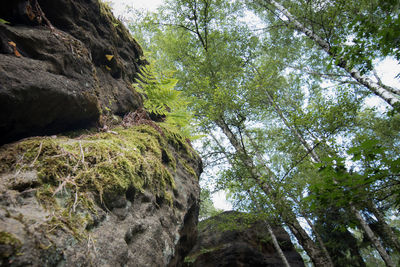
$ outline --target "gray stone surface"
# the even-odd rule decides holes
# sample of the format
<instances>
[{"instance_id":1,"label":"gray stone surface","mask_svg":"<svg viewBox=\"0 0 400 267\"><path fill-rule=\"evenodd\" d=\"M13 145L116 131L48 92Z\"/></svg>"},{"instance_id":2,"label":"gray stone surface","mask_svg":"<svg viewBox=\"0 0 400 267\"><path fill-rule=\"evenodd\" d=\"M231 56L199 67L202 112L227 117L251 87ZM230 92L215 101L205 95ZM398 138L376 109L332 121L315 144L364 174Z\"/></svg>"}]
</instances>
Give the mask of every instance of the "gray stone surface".
<instances>
[{"instance_id":1,"label":"gray stone surface","mask_svg":"<svg viewBox=\"0 0 400 267\"><path fill-rule=\"evenodd\" d=\"M117 193L108 191L108 198L100 199L97 191L81 184L80 195L75 208L67 203L74 202L74 188L72 184L57 192L58 185L70 175L65 173L66 178L60 178L54 183L49 181L54 178L41 175L35 170L59 154L54 155L42 149L42 154L33 166L20 163L23 168L16 167L6 168L4 162L10 158L21 159L22 153L11 154L19 142L0 148L0 183L0 266L131 266L135 267L150 266L179 266L196 241L199 203L199 186L197 177L201 171L201 161L197 156L186 153L170 145L170 149L176 159L176 171L167 166L174 178L174 188L167 188L172 197L172 206L167 200L157 196L152 188L146 188L142 192L133 188ZM91 200L94 205L90 207L84 204L84 199ZM46 198L56 201L57 205L48 205ZM68 140L62 139L62 142L77 142L72 139ZM196 175L187 170L188 166L195 171ZM13 240L5 238L11 235ZM45 193L50 186L50 193ZM93 164L103 164L101 161ZM36 138L39 142L44 139Z\"/></svg>"},{"instance_id":2,"label":"gray stone surface","mask_svg":"<svg viewBox=\"0 0 400 267\"><path fill-rule=\"evenodd\" d=\"M197 242L186 259L183 266L200 267L246 267L285 266L282 261L273 245L268 232L263 222L259 220L255 220L245 214L232 211L228 211L201 222L200 223ZM285 230L280 226L276 226L272 229L291 267L292 266L304 266L303 260L292 244L289 236Z\"/></svg>"},{"instance_id":3,"label":"gray stone surface","mask_svg":"<svg viewBox=\"0 0 400 267\"><path fill-rule=\"evenodd\" d=\"M143 53L140 47L120 22L115 19L107 8L96 0L86 1L50 0L52 1L39 0L40 7L45 14L39 23L37 18L32 19L28 11L32 9L34 0L4 0L0 5L0 17L12 24L0 24L0 145L27 136L53 134L67 130L97 125L101 121L100 114L115 114L122 115L134 110L142 105L141 97L131 89L139 68L144 62L141 58ZM43 18L47 17L53 28Z\"/></svg>"}]
</instances>

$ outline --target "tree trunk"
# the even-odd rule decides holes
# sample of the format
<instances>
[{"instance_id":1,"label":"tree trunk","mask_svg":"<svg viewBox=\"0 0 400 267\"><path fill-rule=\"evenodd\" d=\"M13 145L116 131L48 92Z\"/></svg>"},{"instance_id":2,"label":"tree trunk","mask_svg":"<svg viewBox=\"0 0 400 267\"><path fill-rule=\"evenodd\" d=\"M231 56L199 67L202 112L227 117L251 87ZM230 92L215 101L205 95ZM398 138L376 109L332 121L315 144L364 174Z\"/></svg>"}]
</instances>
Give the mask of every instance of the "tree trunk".
<instances>
[{"instance_id":1,"label":"tree trunk","mask_svg":"<svg viewBox=\"0 0 400 267\"><path fill-rule=\"evenodd\" d=\"M355 68L351 68L349 62L345 58L341 57L333 52L330 47L329 43L324 40L318 35L304 25L300 22L284 7L279 3L273 0L268 0L269 4L270 3L286 17L291 24L300 32L302 32L317 44L322 49L337 61L336 65L342 68L347 72L360 84L364 86L387 102L390 105L395 108L400 104L400 95L392 93L377 83L368 78L363 75ZM397 92L397 89L394 91L392 92Z\"/></svg>"},{"instance_id":2,"label":"tree trunk","mask_svg":"<svg viewBox=\"0 0 400 267\"><path fill-rule=\"evenodd\" d=\"M372 201L370 201L369 206L370 211L373 213L377 220L377 222L384 233L385 236L388 242L391 247L399 252L400 252L400 245L399 241L397 237L390 226L386 222L383 214L382 213L376 206Z\"/></svg>"},{"instance_id":3,"label":"tree trunk","mask_svg":"<svg viewBox=\"0 0 400 267\"><path fill-rule=\"evenodd\" d=\"M308 217L303 213L302 213L300 209L300 213L304 219L305 219L312 230L318 243L324 254L327 262L329 262L330 263L326 266L334 266L334 265L327 249L321 237ZM288 122L284 117L284 116L279 107L273 101L272 97L270 98L271 102L270 104L275 106L276 110L280 112L280 115L284 120L285 125L291 129ZM266 164L258 152L257 155L257 160L265 166L266 166ZM298 202L288 191L287 193L293 200L296 204L300 206L299 200ZM256 149L256 148L255 144L251 141L251 138L247 136L252 144L253 148ZM273 173L272 172L268 167L264 167L267 168L269 173ZM302 137L301 134L297 131L298 136ZM304 140L304 143L308 145L307 142L302 138L302 140ZM270 178L275 180L275 177Z\"/></svg>"},{"instance_id":4,"label":"tree trunk","mask_svg":"<svg viewBox=\"0 0 400 267\"><path fill-rule=\"evenodd\" d=\"M316 162L321 162L321 161L319 157L314 150L307 142L296 126L292 126L288 121L280 108L275 102L271 94L266 90L266 92L267 98L269 102L273 107L287 128L298 138L301 143L305 148L307 152L311 155L312 159Z\"/></svg>"},{"instance_id":5,"label":"tree trunk","mask_svg":"<svg viewBox=\"0 0 400 267\"><path fill-rule=\"evenodd\" d=\"M277 249L279 255L283 262L286 267L290 267L290 265L280 246L274 233L272 228L268 222L264 221L264 222L266 225L268 231L270 235L275 248Z\"/></svg>"},{"instance_id":6,"label":"tree trunk","mask_svg":"<svg viewBox=\"0 0 400 267\"><path fill-rule=\"evenodd\" d=\"M364 219L359 212L351 202L350 204L351 210L360 223L364 231L367 235L376 248L383 259L388 266L393 263L390 258L390 257L386 251L379 240L373 232L366 221ZM299 140L305 149L311 156L315 162L319 163L322 161L316 153L306 141L302 135L295 126L291 126L285 117L283 113L273 99L267 90L267 98L278 114L281 119L284 123L289 129ZM333 180L334 184L339 184L334 177ZM393 244L398 244L397 240L392 240L396 243ZM390 237L393 238L392 234ZM387 228L384 230L388 230Z\"/></svg>"},{"instance_id":7,"label":"tree trunk","mask_svg":"<svg viewBox=\"0 0 400 267\"><path fill-rule=\"evenodd\" d=\"M353 204L351 204L350 207L354 214L360 222L364 230L368 237L374 245L383 259L387 266L391 267L395 267L396 266L382 245L369 226L362 217L362 216L359 211L355 208Z\"/></svg>"},{"instance_id":8,"label":"tree trunk","mask_svg":"<svg viewBox=\"0 0 400 267\"><path fill-rule=\"evenodd\" d=\"M274 203L284 210L285 210L286 214L281 214L283 220L299 242L313 262L315 266L333 266L331 260L326 258L323 252L314 242L309 236L306 231L302 228L290 206L287 204L285 199L276 199L274 189L260 179L261 175L255 170L255 166L252 159L249 157L239 141L222 118L219 120L214 121L228 139L237 152L242 158L244 164L250 172L252 177L267 196L273 199Z\"/></svg>"},{"instance_id":9,"label":"tree trunk","mask_svg":"<svg viewBox=\"0 0 400 267\"><path fill-rule=\"evenodd\" d=\"M270 235L274 246L280 257L282 261L286 267L290 267L290 265L287 259L280 246L275 234L274 233L272 228L268 221L264 220L264 222L268 231ZM262 213L262 209L256 199L253 195L250 190L247 190L248 193L250 197L255 204L258 211ZM221 150L225 152L225 151L222 146L215 137L215 136L211 134L215 142L217 143ZM229 159L228 154L224 153L230 164L232 164ZM243 179L239 178L240 182Z\"/></svg>"}]
</instances>

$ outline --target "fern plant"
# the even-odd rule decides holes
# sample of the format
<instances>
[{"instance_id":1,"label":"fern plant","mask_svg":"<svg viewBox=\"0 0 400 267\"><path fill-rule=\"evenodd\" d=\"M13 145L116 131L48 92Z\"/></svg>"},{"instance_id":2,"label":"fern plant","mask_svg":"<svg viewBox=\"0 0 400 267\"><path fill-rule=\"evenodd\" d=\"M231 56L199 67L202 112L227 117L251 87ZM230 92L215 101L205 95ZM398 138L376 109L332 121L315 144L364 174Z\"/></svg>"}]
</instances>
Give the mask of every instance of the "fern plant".
<instances>
[{"instance_id":1,"label":"fern plant","mask_svg":"<svg viewBox=\"0 0 400 267\"><path fill-rule=\"evenodd\" d=\"M193 117L191 113L188 109L190 102L188 98L184 96L181 92L175 89L178 80L173 78L173 72L170 71L158 72L154 66L154 64L143 66L139 75L139 81L133 85L136 90L144 96L144 107L148 112L156 115L165 117L165 121L163 123L167 126L177 128L185 138L192 138L192 127L190 127L193 121Z\"/></svg>"},{"instance_id":2,"label":"fern plant","mask_svg":"<svg viewBox=\"0 0 400 267\"><path fill-rule=\"evenodd\" d=\"M0 23L3 24L9 24L11 23L1 18L0 19Z\"/></svg>"}]
</instances>

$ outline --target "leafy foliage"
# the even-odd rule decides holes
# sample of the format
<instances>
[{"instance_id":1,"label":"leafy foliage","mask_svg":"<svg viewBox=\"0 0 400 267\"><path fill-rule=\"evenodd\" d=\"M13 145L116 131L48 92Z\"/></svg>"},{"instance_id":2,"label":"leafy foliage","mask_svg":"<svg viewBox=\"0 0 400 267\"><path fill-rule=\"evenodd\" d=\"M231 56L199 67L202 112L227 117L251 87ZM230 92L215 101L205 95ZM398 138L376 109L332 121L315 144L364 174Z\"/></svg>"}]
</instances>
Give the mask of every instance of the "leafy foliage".
<instances>
[{"instance_id":1,"label":"leafy foliage","mask_svg":"<svg viewBox=\"0 0 400 267\"><path fill-rule=\"evenodd\" d=\"M211 199L211 192L207 188L203 188L200 193L200 205L199 220L208 219L206 218L212 217L222 212L222 210L220 210L214 207L214 205Z\"/></svg>"},{"instance_id":2,"label":"leafy foliage","mask_svg":"<svg viewBox=\"0 0 400 267\"><path fill-rule=\"evenodd\" d=\"M0 18L0 23L5 24L9 24L11 23L5 20Z\"/></svg>"},{"instance_id":3,"label":"leafy foliage","mask_svg":"<svg viewBox=\"0 0 400 267\"><path fill-rule=\"evenodd\" d=\"M184 97L181 92L175 89L178 80L172 78L173 74L172 72L167 72L157 73L153 64L151 64L142 68L142 74L139 74L139 81L135 86L136 90L144 95L144 108L151 114L165 118L165 123L180 130L183 136L188 137L192 137L192 129L190 124L192 123L192 115L188 108L189 102L188 98Z\"/></svg>"},{"instance_id":4,"label":"leafy foliage","mask_svg":"<svg viewBox=\"0 0 400 267\"><path fill-rule=\"evenodd\" d=\"M174 83L181 93L190 98L190 108L206 137L201 140L201 147L207 173L217 189L225 190L234 203L235 208L259 214L268 214L268 219L291 226L301 217L314 227L310 243L322 241L331 255L335 264L361 266L366 258L362 251L372 243L361 244L354 233L362 232L360 223L349 208L350 203L360 211L370 225L379 224L382 229L390 223L389 219L370 220L375 205L381 213L392 213L399 202L399 119L395 112L384 112L367 108L364 101L372 94L353 80L351 76L335 65L329 54L322 53L314 43L288 26L282 15L264 1L247 1L248 10L241 1L170 0L155 14L142 15L132 27L145 47L152 51L160 69L167 67L174 70L178 81ZM396 33L397 9L389 9L389 1L301 1L279 1L304 24L329 43L331 51L366 73L372 70L372 63L383 56L396 56L398 49L392 33ZM203 216L214 212L208 191L203 190ZM154 113L168 114L165 103L156 101L146 107ZM391 233L375 230L388 251L396 251L397 247L384 239ZM253 10L261 20L254 26L244 16Z\"/></svg>"}]
</instances>

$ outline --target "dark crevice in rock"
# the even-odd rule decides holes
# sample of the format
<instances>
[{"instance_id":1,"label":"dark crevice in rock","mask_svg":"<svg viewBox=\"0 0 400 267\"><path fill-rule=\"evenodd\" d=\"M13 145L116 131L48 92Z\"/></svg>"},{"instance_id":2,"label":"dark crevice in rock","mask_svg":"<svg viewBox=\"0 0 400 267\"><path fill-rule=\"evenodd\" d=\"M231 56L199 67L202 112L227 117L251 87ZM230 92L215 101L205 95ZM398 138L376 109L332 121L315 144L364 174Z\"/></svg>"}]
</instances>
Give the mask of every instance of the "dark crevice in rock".
<instances>
[{"instance_id":1,"label":"dark crevice in rock","mask_svg":"<svg viewBox=\"0 0 400 267\"><path fill-rule=\"evenodd\" d=\"M136 189L133 187L132 187L128 188L128 189L125 194L126 194L126 199L132 202L134 202L136 194Z\"/></svg>"},{"instance_id":2,"label":"dark crevice in rock","mask_svg":"<svg viewBox=\"0 0 400 267\"><path fill-rule=\"evenodd\" d=\"M183 266L185 257L186 257L192 248L195 244L197 237L197 227L199 210L199 206L197 202L192 199L193 203L189 210L185 216L183 226L179 232L180 238L177 244L176 243L175 254L171 260L168 265L168 267Z\"/></svg>"},{"instance_id":3,"label":"dark crevice in rock","mask_svg":"<svg viewBox=\"0 0 400 267\"><path fill-rule=\"evenodd\" d=\"M160 196L156 196L156 203L158 208L162 208L160 207L165 203L165 199L164 198Z\"/></svg>"}]
</instances>

